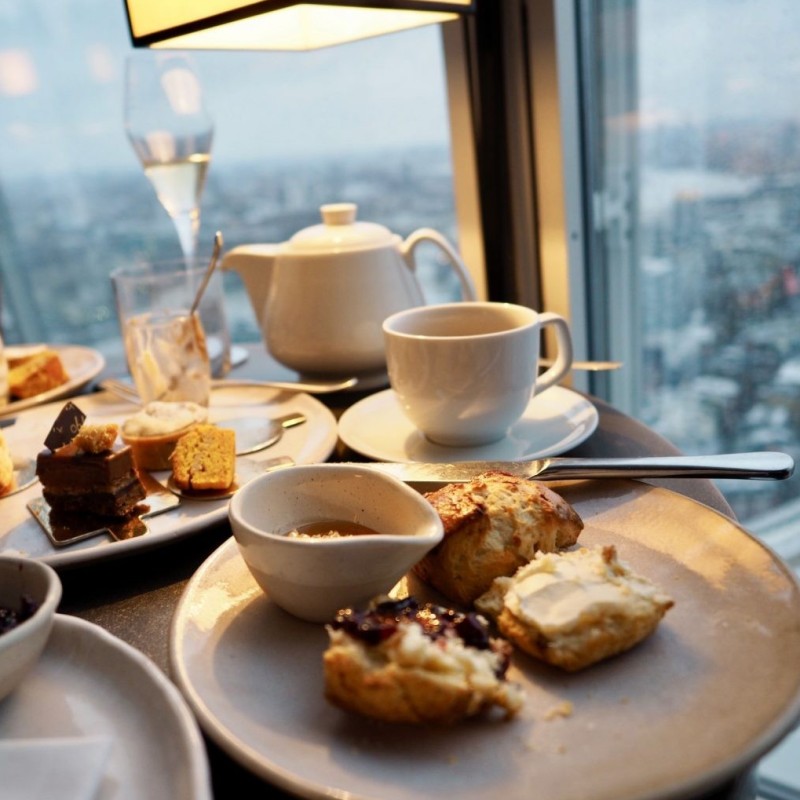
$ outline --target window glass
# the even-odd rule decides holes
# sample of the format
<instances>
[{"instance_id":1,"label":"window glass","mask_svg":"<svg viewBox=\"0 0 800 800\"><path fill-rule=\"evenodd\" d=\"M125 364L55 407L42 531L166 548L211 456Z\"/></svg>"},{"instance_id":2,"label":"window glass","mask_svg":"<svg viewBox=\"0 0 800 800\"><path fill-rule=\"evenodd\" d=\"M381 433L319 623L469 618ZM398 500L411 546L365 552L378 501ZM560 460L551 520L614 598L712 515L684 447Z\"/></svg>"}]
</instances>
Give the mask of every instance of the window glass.
<instances>
[{"instance_id":1,"label":"window glass","mask_svg":"<svg viewBox=\"0 0 800 800\"><path fill-rule=\"evenodd\" d=\"M607 356L623 358L625 366L605 381L609 398L663 434L686 453L780 450L800 460L800 110L794 89L800 69L800 5L792 0L587 0L581 7L585 116L591 217L587 279L599 324L592 332ZM746 528L763 538L800 573L800 474L784 482L720 481L720 487ZM800 789L800 734L794 733L758 764L759 795L788 796Z\"/></svg>"},{"instance_id":2,"label":"window glass","mask_svg":"<svg viewBox=\"0 0 800 800\"><path fill-rule=\"evenodd\" d=\"M122 353L109 276L112 270L141 257L168 259L181 254L175 228L158 201L126 137L123 122L124 62L131 49L122 4L98 0L11 0L0 7L0 245L1 322L7 342L49 341L93 345L110 355ZM215 125L211 162L201 206L200 251L210 252L214 230L222 230L227 248L246 243L283 241L299 229L320 221L320 204L345 201L358 203L360 219L378 222L404 236L419 226L431 226L457 242L443 59L438 25L410 31L309 53L192 53ZM418 267L429 300L456 298L459 288L437 251L421 247ZM236 274L225 275L228 314L234 340L258 339L254 316Z\"/></svg>"},{"instance_id":3,"label":"window glass","mask_svg":"<svg viewBox=\"0 0 800 800\"><path fill-rule=\"evenodd\" d=\"M690 454L777 449L800 458L800 145L800 113L793 88L799 69L800 6L790 0L639 0L632 2L609 1L585 5L590 29L585 39L590 106L598 111L589 122L595 244L590 267L605 293L606 321L598 336L605 337L612 357L622 357L627 363L611 380L611 397ZM768 537L789 559L800 556L794 533L800 513L797 477L781 482L726 481L720 485L739 518L753 530Z\"/></svg>"}]
</instances>

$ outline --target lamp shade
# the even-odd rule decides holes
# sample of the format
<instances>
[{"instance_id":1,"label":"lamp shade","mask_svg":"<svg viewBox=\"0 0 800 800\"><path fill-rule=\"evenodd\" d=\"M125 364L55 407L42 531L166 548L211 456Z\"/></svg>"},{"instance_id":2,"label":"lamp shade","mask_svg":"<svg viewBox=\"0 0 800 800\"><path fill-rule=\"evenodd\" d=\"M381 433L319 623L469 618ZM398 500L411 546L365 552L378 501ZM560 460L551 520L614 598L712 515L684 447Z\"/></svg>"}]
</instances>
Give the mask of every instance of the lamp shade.
<instances>
[{"instance_id":1,"label":"lamp shade","mask_svg":"<svg viewBox=\"0 0 800 800\"><path fill-rule=\"evenodd\" d=\"M454 19L460 14L474 12L476 0L320 0L310 3L293 0L260 0L248 3L242 0L125 0L133 47L184 49L273 50L308 50Z\"/></svg>"}]
</instances>

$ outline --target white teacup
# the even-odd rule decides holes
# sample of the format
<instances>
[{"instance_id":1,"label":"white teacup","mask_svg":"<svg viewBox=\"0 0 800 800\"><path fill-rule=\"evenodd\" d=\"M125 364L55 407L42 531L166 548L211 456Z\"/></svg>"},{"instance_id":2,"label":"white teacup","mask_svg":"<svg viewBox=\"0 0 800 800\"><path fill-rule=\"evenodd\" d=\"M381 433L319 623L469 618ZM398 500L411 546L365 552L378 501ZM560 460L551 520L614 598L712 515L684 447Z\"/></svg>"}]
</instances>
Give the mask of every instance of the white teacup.
<instances>
[{"instance_id":1,"label":"white teacup","mask_svg":"<svg viewBox=\"0 0 800 800\"><path fill-rule=\"evenodd\" d=\"M477 301L418 307L397 313L387 318L383 324L389 380L407 417L431 441L448 446L476 446L500 440L523 414L533 396L558 382L569 372L573 358L572 340L566 319L553 312L538 313L527 307L506 303ZM559 352L553 366L539 376L538 369L541 333L544 326L553 326Z\"/></svg>"}]
</instances>

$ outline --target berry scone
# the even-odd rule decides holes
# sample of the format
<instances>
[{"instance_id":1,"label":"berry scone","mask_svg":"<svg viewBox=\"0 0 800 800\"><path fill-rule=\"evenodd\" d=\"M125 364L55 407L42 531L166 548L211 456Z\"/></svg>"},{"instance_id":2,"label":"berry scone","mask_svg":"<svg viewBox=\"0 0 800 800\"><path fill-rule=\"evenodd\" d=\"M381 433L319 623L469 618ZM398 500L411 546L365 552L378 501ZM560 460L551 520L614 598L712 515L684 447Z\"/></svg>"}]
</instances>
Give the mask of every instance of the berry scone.
<instances>
[{"instance_id":1,"label":"berry scone","mask_svg":"<svg viewBox=\"0 0 800 800\"><path fill-rule=\"evenodd\" d=\"M523 697L521 688L505 679L512 649L509 643L490 636L488 621L474 613L462 613L431 604L420 605L412 597L401 600L380 599L365 611L342 610L328 627L329 645L323 656L326 699L345 710L388 722L448 725L496 706L504 710L506 717L512 716L521 708Z\"/></svg>"}]
</instances>

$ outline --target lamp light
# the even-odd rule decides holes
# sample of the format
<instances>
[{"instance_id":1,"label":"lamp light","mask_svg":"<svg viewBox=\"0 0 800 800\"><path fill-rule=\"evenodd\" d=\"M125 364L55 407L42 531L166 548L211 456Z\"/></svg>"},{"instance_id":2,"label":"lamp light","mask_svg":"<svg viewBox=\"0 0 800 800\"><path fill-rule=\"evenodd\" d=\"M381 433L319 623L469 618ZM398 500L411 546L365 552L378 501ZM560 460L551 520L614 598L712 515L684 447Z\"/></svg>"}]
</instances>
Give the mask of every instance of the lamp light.
<instances>
[{"instance_id":1,"label":"lamp light","mask_svg":"<svg viewBox=\"0 0 800 800\"><path fill-rule=\"evenodd\" d=\"M159 0L125 0L133 47L183 49L261 50L309 50L454 19L462 14L475 12L476 0L316 0L312 3L295 0Z\"/></svg>"}]
</instances>

